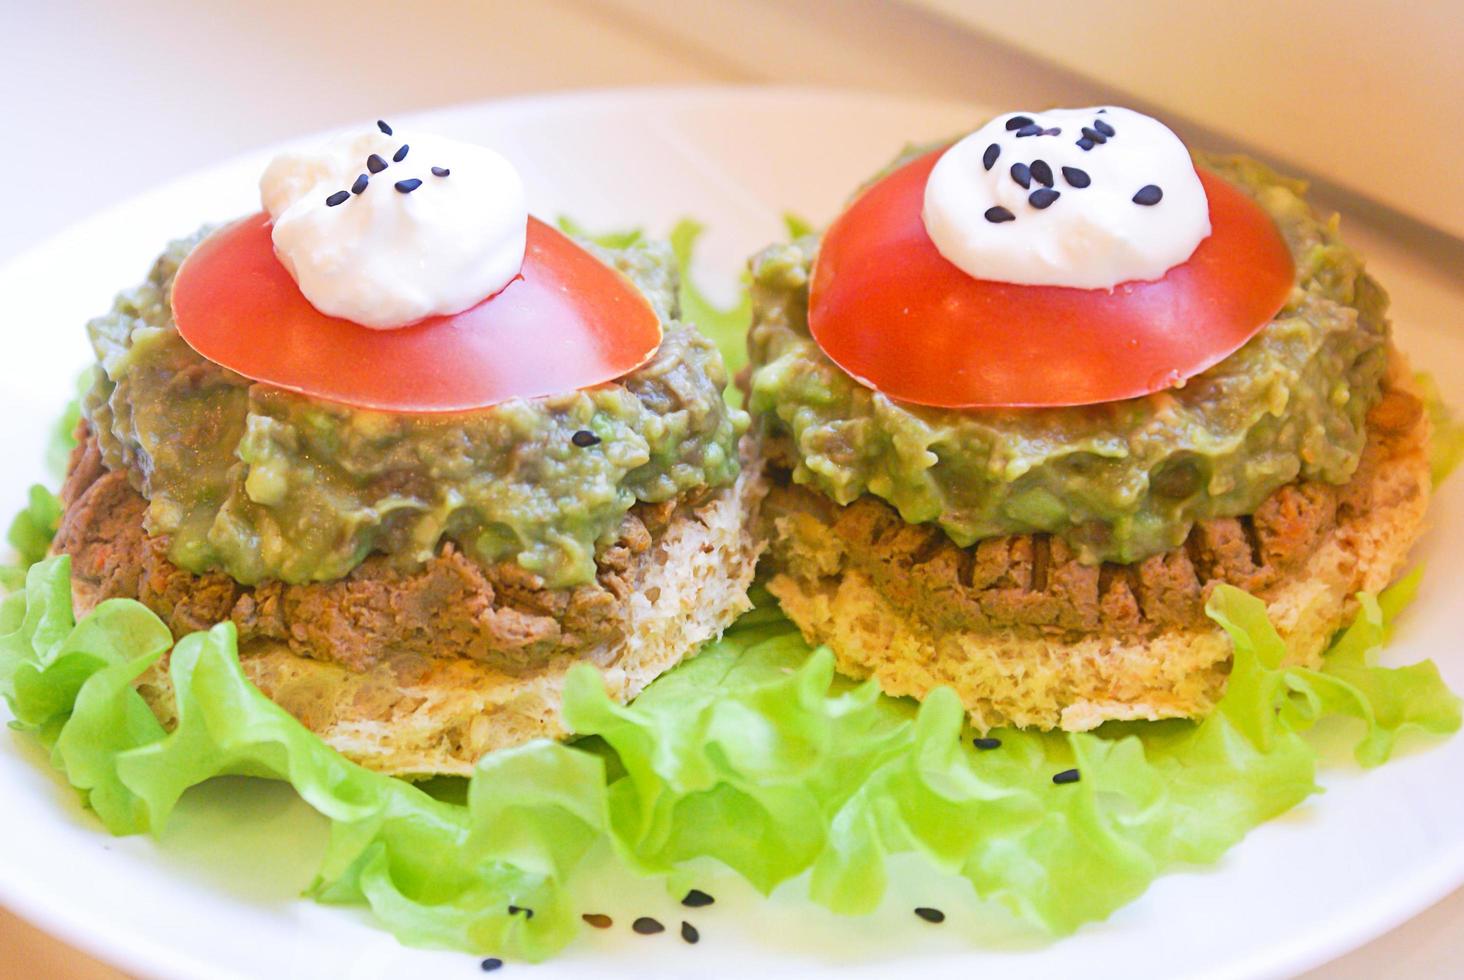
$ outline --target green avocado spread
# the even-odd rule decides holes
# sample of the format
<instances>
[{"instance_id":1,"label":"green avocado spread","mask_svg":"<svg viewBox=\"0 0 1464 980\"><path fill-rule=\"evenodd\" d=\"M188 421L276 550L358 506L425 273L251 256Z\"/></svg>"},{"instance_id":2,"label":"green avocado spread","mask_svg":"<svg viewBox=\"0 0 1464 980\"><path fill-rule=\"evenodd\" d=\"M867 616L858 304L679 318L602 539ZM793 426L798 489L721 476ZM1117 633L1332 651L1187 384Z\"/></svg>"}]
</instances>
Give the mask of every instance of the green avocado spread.
<instances>
[{"instance_id":1,"label":"green avocado spread","mask_svg":"<svg viewBox=\"0 0 1464 980\"><path fill-rule=\"evenodd\" d=\"M726 371L715 347L696 330L677 321L676 271L667 247L643 243L596 254L634 280L664 320L664 339L652 361L616 382L542 398L509 401L480 411L440 415L405 415L357 409L311 399L251 381L203 359L180 337L172 322L169 300L172 276L202 234L171 244L142 285L119 296L112 311L87 325L101 368L83 406L109 467L126 470L148 502L148 533L169 536L169 559L193 573L220 569L245 585L272 578L294 583L341 578L371 553L383 553L405 571L428 559L445 538L483 562L514 561L558 589L592 580L597 544L612 538L631 506L731 483L738 473L737 442L749 423L746 414L725 404ZM600 441L581 446L572 437L585 429Z\"/></svg>"},{"instance_id":2,"label":"green avocado spread","mask_svg":"<svg viewBox=\"0 0 1464 980\"><path fill-rule=\"evenodd\" d=\"M807 328L807 286L819 243L815 235L767 248L752 263L754 316L749 345L752 365L750 407L761 426L791 454L792 478L846 505L867 492L892 503L907 523L935 522L961 547L1001 534L1047 532L1060 537L1086 562L1134 562L1182 544L1196 519L1252 513L1274 490L1299 478L1344 484L1357 467L1365 439L1365 415L1379 397L1387 356L1386 296L1351 249L1340 242L1336 220L1320 221L1302 197L1304 187L1242 157L1204 157L1199 163L1244 188L1275 221L1295 257L1298 278L1283 310L1242 349L1176 389L1116 403L1047 409L948 410L897 403L855 382L821 352Z\"/></svg>"}]
</instances>

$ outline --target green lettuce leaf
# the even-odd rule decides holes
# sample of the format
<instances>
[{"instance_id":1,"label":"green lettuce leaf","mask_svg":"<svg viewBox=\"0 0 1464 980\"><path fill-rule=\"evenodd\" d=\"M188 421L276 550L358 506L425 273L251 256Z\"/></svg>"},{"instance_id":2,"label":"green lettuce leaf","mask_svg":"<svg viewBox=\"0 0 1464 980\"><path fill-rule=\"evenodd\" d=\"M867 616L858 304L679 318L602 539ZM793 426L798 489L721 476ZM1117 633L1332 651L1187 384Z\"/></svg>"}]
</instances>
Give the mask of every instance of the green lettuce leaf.
<instances>
[{"instance_id":1,"label":"green lettuce leaf","mask_svg":"<svg viewBox=\"0 0 1464 980\"><path fill-rule=\"evenodd\" d=\"M1461 722L1459 701L1445 686L1434 663L1427 661L1396 669L1378 668L1374 661L1388 639L1388 620L1415 594L1421 571L1417 570L1377 597L1359 594L1360 611L1350 627L1337 638L1329 650L1322 670L1295 668L1273 674L1288 696L1281 707L1289 728L1301 732L1325 716L1344 716L1361 720L1366 730L1355 749L1356 760L1364 767L1377 766L1389 759L1399 734L1411 730L1438 735L1457 731ZM1231 633L1233 641L1256 644L1273 661L1285 656L1285 645L1265 615L1264 603L1238 589L1223 585L1213 594L1207 611ZM1236 640L1238 628L1245 638Z\"/></svg>"},{"instance_id":2,"label":"green lettuce leaf","mask_svg":"<svg viewBox=\"0 0 1464 980\"><path fill-rule=\"evenodd\" d=\"M597 756L548 741L491 755L480 764L463 805L441 802L410 783L375 773L346 760L249 684L240 667L232 623L174 641L157 616L135 601L109 600L76 624L70 614L69 558L44 559L29 570L25 589L0 602L0 691L11 706L15 727L33 730L52 750L53 760L113 834L159 832L186 789L217 775L240 774L287 780L307 803L332 822L330 843L311 893L323 901L365 903L405 942L497 951L536 960L562 947L573 935L578 917L567 905L564 878L605 829L604 762ZM132 684L172 647L167 672L176 693L177 726L165 732ZM534 910L533 917L508 912L511 905Z\"/></svg>"},{"instance_id":3,"label":"green lettuce leaf","mask_svg":"<svg viewBox=\"0 0 1464 980\"><path fill-rule=\"evenodd\" d=\"M1436 487L1464 460L1464 423L1457 419L1443 399L1435 380L1430 374L1421 372L1414 377L1432 424L1430 451L1432 478Z\"/></svg>"},{"instance_id":4,"label":"green lettuce leaf","mask_svg":"<svg viewBox=\"0 0 1464 980\"><path fill-rule=\"evenodd\" d=\"M732 307L723 308L715 304L699 289L691 272L692 260L696 244L705 227L694 220L687 218L679 221L671 230L669 239L680 275L679 299L683 319L693 324L717 345L723 356L729 375L734 377L747 363L746 336L751 323L751 297L743 282L737 301ZM728 386L728 400L740 405L742 394L733 386Z\"/></svg>"},{"instance_id":5,"label":"green lettuce leaf","mask_svg":"<svg viewBox=\"0 0 1464 980\"><path fill-rule=\"evenodd\" d=\"M36 484L29 487L26 506L12 519L5 539L15 552L15 562L0 567L0 587L10 592L24 585L26 572L31 566L45 557L59 525L62 509L59 497L44 486Z\"/></svg>"},{"instance_id":6,"label":"green lettuce leaf","mask_svg":"<svg viewBox=\"0 0 1464 980\"><path fill-rule=\"evenodd\" d=\"M627 248L644 240L643 230L638 228L597 232L593 232L568 215L561 215L555 220L559 230L570 236L589 241L608 249L616 249Z\"/></svg>"},{"instance_id":7,"label":"green lettuce leaf","mask_svg":"<svg viewBox=\"0 0 1464 980\"><path fill-rule=\"evenodd\" d=\"M719 347L729 374L733 377L746 366L748 359L746 339L751 322L751 301L746 274L742 277L736 302L728 307L718 306L698 287L691 273L692 262L696 246L705 229L703 225L691 218L683 218L674 225L668 236L679 275L678 296L682 319L693 324ZM570 217L561 215L557 220L558 227L564 232L609 248L626 247L645 239L641 228L592 232ZM791 238L803 237L815 230L809 222L793 213L783 215L784 225ZM741 407L742 394L735 386L729 386L726 396L730 404Z\"/></svg>"},{"instance_id":8,"label":"green lettuce leaf","mask_svg":"<svg viewBox=\"0 0 1464 980\"><path fill-rule=\"evenodd\" d=\"M0 566L0 589L12 591L24 586L26 572L31 565L45 557L59 525L62 509L58 496L43 485L36 484L29 488L26 506L13 518L6 535L6 541L16 553L16 562ZM80 399L91 384L94 369L90 368L81 373L76 383L77 395L67 406L52 427L46 449L46 466L57 481L64 477L70 455L76 444L75 431L81 414Z\"/></svg>"},{"instance_id":9,"label":"green lettuce leaf","mask_svg":"<svg viewBox=\"0 0 1464 980\"><path fill-rule=\"evenodd\" d=\"M1384 760L1404 731L1449 732L1459 725L1459 706L1430 664L1381 669L1370 662L1409 586L1362 602L1363 611L1317 672L1284 667L1285 651L1259 601L1233 588L1217 590L1208 611L1235 639L1233 684L1207 721L1123 725L1081 735L1002 731L999 750L976 751L955 695L942 688L919 705L837 677L828 650L810 650L767 598L697 657L658 679L630 706L615 704L587 664L566 678L564 717L575 732L600 738L577 746L543 741L485 756L457 803L345 760L251 686L241 671L231 624L180 638L166 660L179 723L165 732L133 686L139 676L158 667L173 641L158 618L137 602L112 599L74 623L66 556L35 563L22 590L0 602L0 688L19 727L35 732L108 830L117 833L159 832L186 788L220 774L244 774L284 780L331 823L330 842L310 894L324 902L366 905L403 941L537 960L563 947L579 928L566 886L590 848L606 839L627 863L646 874L667 874L696 856L714 857L765 891L808 871L811 899L842 913L867 913L881 900L889 855L911 851L971 881L975 891L1057 935L1104 916L1139 895L1167 866L1213 861L1257 824L1298 804L1315 790L1316 752L1301 733L1322 716L1345 715L1365 723L1357 754L1368 765ZM1054 785L1052 775L1072 767L1082 774L1076 785Z\"/></svg>"}]
</instances>

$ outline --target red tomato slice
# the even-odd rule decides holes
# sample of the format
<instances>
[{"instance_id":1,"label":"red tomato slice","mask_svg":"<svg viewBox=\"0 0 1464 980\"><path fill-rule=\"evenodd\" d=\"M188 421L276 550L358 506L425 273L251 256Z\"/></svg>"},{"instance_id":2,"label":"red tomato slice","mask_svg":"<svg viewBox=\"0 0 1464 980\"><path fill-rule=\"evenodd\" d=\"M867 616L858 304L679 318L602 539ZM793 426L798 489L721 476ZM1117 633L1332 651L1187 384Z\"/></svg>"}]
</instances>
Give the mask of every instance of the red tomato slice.
<instances>
[{"instance_id":1,"label":"red tomato slice","mask_svg":"<svg viewBox=\"0 0 1464 980\"><path fill-rule=\"evenodd\" d=\"M397 330L376 330L323 314L310 304L274 252L269 215L260 213L224 227L201 242L180 267L171 294L178 332L200 355L247 378L317 398L363 408L412 413L465 411L484 408L517 397L528 398L585 388L621 377L649 360L661 343L661 322L646 298L630 281L553 228L530 218L525 259L520 275L492 297L457 315L430 318Z\"/></svg>"},{"instance_id":2,"label":"red tomato slice","mask_svg":"<svg viewBox=\"0 0 1464 980\"><path fill-rule=\"evenodd\" d=\"M1209 201L1212 232L1188 259L1158 280L1124 282L1111 290L1019 285L973 278L942 257L926 232L921 216L925 185L943 149L916 159L866 190L832 225L824 237L811 278L808 319L811 334L826 354L847 373L894 399L922 405L951 408L1069 406L1133 398L1178 385L1236 351L1274 317L1288 296L1296 276L1290 251L1270 217L1240 190L1210 172L1198 171Z\"/></svg>"}]
</instances>

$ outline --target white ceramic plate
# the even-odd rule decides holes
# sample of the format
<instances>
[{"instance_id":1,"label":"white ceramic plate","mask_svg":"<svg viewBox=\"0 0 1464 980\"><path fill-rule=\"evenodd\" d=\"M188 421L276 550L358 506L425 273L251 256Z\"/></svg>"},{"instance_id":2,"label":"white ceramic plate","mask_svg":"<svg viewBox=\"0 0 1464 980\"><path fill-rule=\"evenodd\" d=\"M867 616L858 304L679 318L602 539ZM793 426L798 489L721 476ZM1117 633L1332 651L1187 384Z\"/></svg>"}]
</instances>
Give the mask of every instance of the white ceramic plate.
<instances>
[{"instance_id":1,"label":"white ceramic plate","mask_svg":"<svg viewBox=\"0 0 1464 980\"><path fill-rule=\"evenodd\" d=\"M1110 920L1061 941L1047 942L973 899L963 882L904 867L883 908L872 919L842 919L811 906L795 881L766 901L715 868L698 878L719 900L693 917L704 939L694 948L674 937L680 911L662 883L607 873L585 877L584 908L620 915L616 930L584 934L562 957L534 970L534 977L817 975L1251 977L1294 974L1361 944L1441 898L1464 879L1464 738L1410 749L1383 769L1360 774L1339 750L1324 776L1327 792L1251 835L1215 868L1173 873ZM477 960L462 954L404 949L360 913L299 901L324 839L324 824L281 785L222 779L189 794L162 839L113 839L100 830L26 735L5 734L0 749L0 901L69 941L137 974L165 976L396 977L479 975ZM728 297L745 255L780 235L784 209L819 220L834 214L845 193L911 140L953 133L987 118L983 107L816 91L711 89L588 94L494 103L435 112L410 121L434 130L500 147L526 174L536 214L569 213L593 229L642 224L661 233L686 214L708 224L698 277ZM124 203L21 256L0 274L6 312L0 378L0 440L8 464L0 474L0 513L19 508L26 484L40 479L43 436L88 357L81 323L107 307L114 291L137 281L167 238L251 209L266 151ZM1398 663L1434 656L1455 690L1464 690L1464 652L1458 642L1458 582L1464 579L1464 477L1442 492L1423 551L1431 571L1387 658ZM1364 227L1353 230L1395 298L1401 341L1452 392L1464 392L1464 338L1445 317L1460 305L1457 285ZM641 938L623 926L640 913L674 923L666 935ZM921 923L909 912L917 904L938 905L950 916L941 928Z\"/></svg>"}]
</instances>

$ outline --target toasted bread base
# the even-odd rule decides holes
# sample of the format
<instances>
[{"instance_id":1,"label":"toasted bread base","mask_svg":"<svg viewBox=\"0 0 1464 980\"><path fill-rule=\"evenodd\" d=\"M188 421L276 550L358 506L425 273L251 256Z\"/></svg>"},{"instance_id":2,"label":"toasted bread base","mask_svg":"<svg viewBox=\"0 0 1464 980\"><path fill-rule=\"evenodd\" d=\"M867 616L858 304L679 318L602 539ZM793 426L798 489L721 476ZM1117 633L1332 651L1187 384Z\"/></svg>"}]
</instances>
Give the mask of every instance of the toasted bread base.
<instances>
[{"instance_id":1,"label":"toasted bread base","mask_svg":"<svg viewBox=\"0 0 1464 980\"><path fill-rule=\"evenodd\" d=\"M767 507L774 574L768 586L809 642L830 645L842 672L858 678L875 677L887 694L920 697L942 684L956 690L977 730L1011 726L1082 731L1112 720L1200 717L1209 712L1223 692L1230 665L1231 645L1219 628L1208 621L1147 631L1145 635L1097 634L1004 627L942 628L889 601L889 592L840 555L846 548L827 524L787 497L812 493L799 486L776 487ZM1370 440L1356 480L1368 480L1366 509L1341 512L1310 553L1260 593L1295 662L1315 666L1334 632L1355 613L1357 591L1378 592L1399 574L1422 528L1430 494L1427 417L1419 411L1399 430ZM1405 363L1394 355L1388 384L1394 391L1411 392Z\"/></svg>"},{"instance_id":2,"label":"toasted bread base","mask_svg":"<svg viewBox=\"0 0 1464 980\"><path fill-rule=\"evenodd\" d=\"M486 752L541 738L565 735L560 716L563 678L572 665L587 660L597 665L612 698L628 702L655 678L721 632L751 605L747 595L760 547L751 521L766 490L759 463L747 463L737 482L695 507L679 511L635 569L635 588L616 608L618 642L590 658L568 653L549 656L528 669L512 673L469 659L385 660L362 672L332 662L301 656L279 641L255 641L240 649L241 665L250 681L343 755L374 770L411 777L441 774L467 775ZM166 727L174 724L176 704L165 659L138 679L138 689ZM87 610L98 601L84 581L74 582L76 607Z\"/></svg>"}]
</instances>

